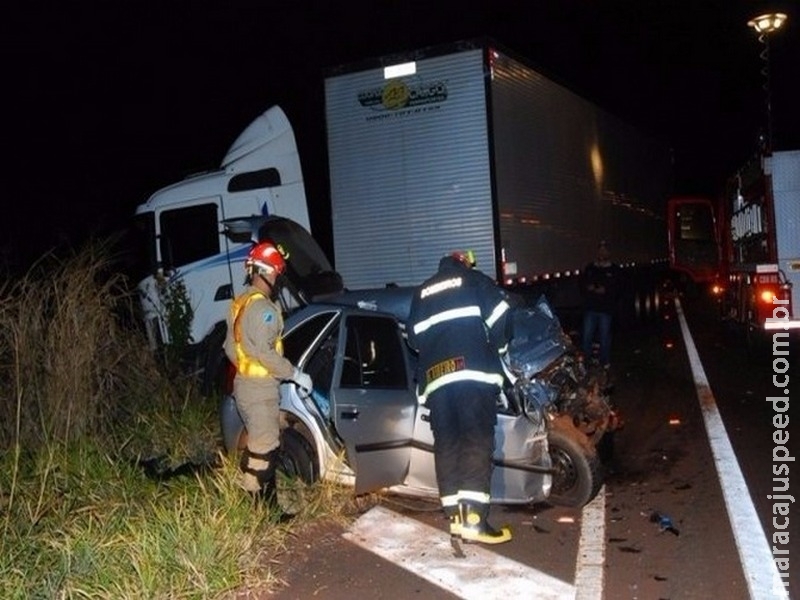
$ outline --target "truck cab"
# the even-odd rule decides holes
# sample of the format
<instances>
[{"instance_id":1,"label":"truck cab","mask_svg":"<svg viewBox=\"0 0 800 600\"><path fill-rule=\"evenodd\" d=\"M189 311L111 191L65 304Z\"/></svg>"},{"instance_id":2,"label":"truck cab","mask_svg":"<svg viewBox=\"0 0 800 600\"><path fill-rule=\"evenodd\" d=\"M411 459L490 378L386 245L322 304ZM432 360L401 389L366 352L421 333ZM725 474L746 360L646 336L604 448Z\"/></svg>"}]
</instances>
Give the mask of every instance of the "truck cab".
<instances>
[{"instance_id":1,"label":"truck cab","mask_svg":"<svg viewBox=\"0 0 800 600\"><path fill-rule=\"evenodd\" d=\"M757 342L763 332L800 332L800 231L797 226L797 209L800 198L800 151L781 151L765 155L757 154L728 180L721 198L716 202L704 197L677 197L669 199L667 216L669 238L670 266L675 272L699 285L708 285L718 300L724 320L745 330L748 346Z\"/></svg>"},{"instance_id":2,"label":"truck cab","mask_svg":"<svg viewBox=\"0 0 800 600\"><path fill-rule=\"evenodd\" d=\"M176 308L170 304L170 293L177 289L183 290L191 315L188 336L189 353L198 363L199 369L208 369L211 361L217 361L224 332L224 324L230 300L244 287L243 264L254 238L277 228L284 237L292 238L294 247L314 246L309 255L317 265L304 265L310 271L332 271L325 257L309 234L310 226L301 165L291 124L280 107L274 106L255 119L238 137L227 152L218 170L196 175L159 190L137 208L134 221L140 247L139 251L146 265L137 282L146 330L152 347L156 348L176 341L170 327L170 311ZM254 217L244 234L224 225ZM267 230L261 231L267 219L282 216L284 221L272 221Z\"/></svg>"},{"instance_id":3,"label":"truck cab","mask_svg":"<svg viewBox=\"0 0 800 600\"><path fill-rule=\"evenodd\" d=\"M683 278L697 285L713 285L719 282L722 261L721 252L721 244L715 206L711 198L701 197L670 197L667 203L668 240L670 267Z\"/></svg>"},{"instance_id":4,"label":"truck cab","mask_svg":"<svg viewBox=\"0 0 800 600\"><path fill-rule=\"evenodd\" d=\"M748 334L748 340L760 338L759 332L787 334L800 331L800 232L797 226L797 209L800 198L800 149L755 156L728 181L722 206L723 232L723 263L727 271L723 301L724 314L730 320L743 326Z\"/></svg>"}]
</instances>

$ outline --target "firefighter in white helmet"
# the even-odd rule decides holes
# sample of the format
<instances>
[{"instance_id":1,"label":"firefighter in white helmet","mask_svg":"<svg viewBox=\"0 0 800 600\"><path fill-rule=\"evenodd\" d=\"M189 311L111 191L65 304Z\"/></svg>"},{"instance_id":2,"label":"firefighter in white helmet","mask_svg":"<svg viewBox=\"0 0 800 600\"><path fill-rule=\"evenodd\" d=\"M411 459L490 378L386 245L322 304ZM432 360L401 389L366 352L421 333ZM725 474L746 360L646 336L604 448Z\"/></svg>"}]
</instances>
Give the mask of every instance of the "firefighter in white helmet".
<instances>
[{"instance_id":1,"label":"firefighter in white helmet","mask_svg":"<svg viewBox=\"0 0 800 600\"><path fill-rule=\"evenodd\" d=\"M283 319L280 307L275 300L278 292L276 282L287 266L280 248L269 242L261 242L252 248L245 263L248 288L233 300L227 322L227 334L225 342L226 355L236 368L233 390L237 407L248 433L248 439L242 466L242 488L254 494L271 495L274 490L276 454L280 441L279 412L279 385L282 380L292 380L302 389L310 392L312 385L311 377L294 367L283 355L282 346Z\"/></svg>"}]
</instances>

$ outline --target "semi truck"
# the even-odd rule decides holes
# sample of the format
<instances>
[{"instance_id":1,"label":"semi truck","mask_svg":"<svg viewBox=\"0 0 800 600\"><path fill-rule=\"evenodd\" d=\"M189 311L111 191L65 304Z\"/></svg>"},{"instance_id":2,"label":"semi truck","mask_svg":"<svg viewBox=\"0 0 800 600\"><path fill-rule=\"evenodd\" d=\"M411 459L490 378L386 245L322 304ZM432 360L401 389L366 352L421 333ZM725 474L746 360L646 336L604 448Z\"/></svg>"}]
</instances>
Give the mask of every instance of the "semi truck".
<instances>
[{"instance_id":1,"label":"semi truck","mask_svg":"<svg viewBox=\"0 0 800 600\"><path fill-rule=\"evenodd\" d=\"M698 197L674 198L669 200L670 254L673 268L686 274L693 282L708 284L718 300L724 320L744 331L749 346L765 337L764 332L779 331L800 332L800 197L800 150L782 151L757 153L728 179L719 198Z\"/></svg>"},{"instance_id":2,"label":"semi truck","mask_svg":"<svg viewBox=\"0 0 800 600\"><path fill-rule=\"evenodd\" d=\"M682 290L690 286L709 288L715 293L719 292L722 264L721 229L719 224L718 211L713 200L707 197L693 196L669 197L667 205L667 219L670 269L676 274L677 282Z\"/></svg>"},{"instance_id":3,"label":"semi truck","mask_svg":"<svg viewBox=\"0 0 800 600\"><path fill-rule=\"evenodd\" d=\"M503 284L521 289L545 289L558 310L578 305L577 274L595 255L600 240L609 243L615 261L628 268L636 283L628 298L631 311L656 306L655 287L649 274L656 265L667 269L666 202L672 187L672 156L668 145L626 123L548 77L491 40L482 39L424 49L332 68L325 75L325 97L334 257L345 285L352 288L417 284L435 271L440 257L452 249L469 248L476 253L479 268Z\"/></svg>"},{"instance_id":4,"label":"semi truck","mask_svg":"<svg viewBox=\"0 0 800 600\"><path fill-rule=\"evenodd\" d=\"M137 277L144 323L149 340L155 350L179 342L184 360L203 374L203 386L206 391L224 375L222 346L225 333L225 321L231 299L244 288L243 264L253 241L260 236L278 240L292 255L289 292L284 299L288 306L301 305L315 295L340 288L327 258L310 234L310 223L300 160L292 127L282 108L274 105L248 125L230 146L217 170L194 175L157 191L135 210L134 227L144 264ZM188 315L192 320L182 330L174 327L177 318ZM178 333L187 339L177 341Z\"/></svg>"},{"instance_id":5,"label":"semi truck","mask_svg":"<svg viewBox=\"0 0 800 600\"><path fill-rule=\"evenodd\" d=\"M725 317L743 326L749 336L768 331L800 331L800 216L800 150L758 153L728 179L721 205L722 221L723 290L722 303Z\"/></svg>"},{"instance_id":6,"label":"semi truck","mask_svg":"<svg viewBox=\"0 0 800 600\"><path fill-rule=\"evenodd\" d=\"M487 38L438 46L330 69L324 79L334 263L340 278L328 277L326 285L299 295L300 299L333 294L341 283L350 290L417 284L434 272L441 256L456 249L473 249L481 269L502 284L537 296L544 291L558 311L579 305L577 280L580 269L594 257L597 244L604 239L612 248L615 261L627 267L635 284L625 303L631 313L652 310L658 304L652 271L667 264L665 205L671 186L670 149L547 77ZM232 145L217 172L200 175L160 190L136 210L151 266L139 284L148 332L154 346L171 340L163 289L182 284L193 312L190 335L191 349L207 383L216 380L229 301L242 287L241 266L248 248L248 236L232 235L232 231L250 230L253 237L266 235L260 223L230 228L230 222L253 216L284 217L298 225L294 231L309 230L307 201L293 132L284 112L274 106L249 126ZM314 274L327 273L329 268L311 236L291 236L297 253L306 242L319 261L310 261L299 287L313 288Z\"/></svg>"}]
</instances>

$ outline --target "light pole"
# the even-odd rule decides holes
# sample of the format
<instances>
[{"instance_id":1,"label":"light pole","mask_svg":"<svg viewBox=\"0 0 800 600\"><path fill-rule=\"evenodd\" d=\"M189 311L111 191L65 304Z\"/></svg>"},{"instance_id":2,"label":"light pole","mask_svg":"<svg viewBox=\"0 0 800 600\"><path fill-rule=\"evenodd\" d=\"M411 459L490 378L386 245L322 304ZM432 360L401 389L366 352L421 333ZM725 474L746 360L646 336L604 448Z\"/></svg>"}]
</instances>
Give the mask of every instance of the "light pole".
<instances>
[{"instance_id":1,"label":"light pole","mask_svg":"<svg viewBox=\"0 0 800 600\"><path fill-rule=\"evenodd\" d=\"M771 154L772 150L772 123L770 73L769 36L783 26L787 19L787 15L783 13L767 13L758 16L748 21L747 25L755 30L758 34L758 40L765 46L760 56L764 63L762 68L762 72L765 80L763 86L766 103L766 134L763 142L765 154Z\"/></svg>"}]
</instances>

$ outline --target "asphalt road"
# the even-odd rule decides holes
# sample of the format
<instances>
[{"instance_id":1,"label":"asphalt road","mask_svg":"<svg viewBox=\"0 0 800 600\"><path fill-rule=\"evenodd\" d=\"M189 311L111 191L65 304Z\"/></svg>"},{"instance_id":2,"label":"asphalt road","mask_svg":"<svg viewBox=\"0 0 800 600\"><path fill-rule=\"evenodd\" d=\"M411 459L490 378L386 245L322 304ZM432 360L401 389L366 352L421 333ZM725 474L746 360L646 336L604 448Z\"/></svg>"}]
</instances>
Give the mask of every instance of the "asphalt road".
<instances>
[{"instance_id":1,"label":"asphalt road","mask_svg":"<svg viewBox=\"0 0 800 600\"><path fill-rule=\"evenodd\" d=\"M583 511L539 505L527 507L493 507L491 521L510 524L515 539L496 547L450 546L443 517L435 504L386 495L347 530L336 527L315 528L299 536L278 563L284 586L269 597L282 599L423 598L502 598L709 599L780 598L765 584L770 575L773 526L772 499L773 407L765 398L774 395L772 355L753 356L745 350L742 339L725 331L714 316L713 306L694 296L680 302L710 388L699 399L696 377L685 348L677 313L667 308L648 325L616 333L613 359L615 378L614 401L626 424L616 435L614 457L607 466L606 483L598 499ZM792 505L788 524L790 561L800 560L800 513ZM800 598L800 570L794 568L790 583L791 597ZM790 380L798 382L799 349L792 347ZM655 513L668 517L674 527L664 531L651 517ZM796 437L785 443L791 457L800 454ZM793 424L798 413L796 403L787 412Z\"/></svg>"}]
</instances>

